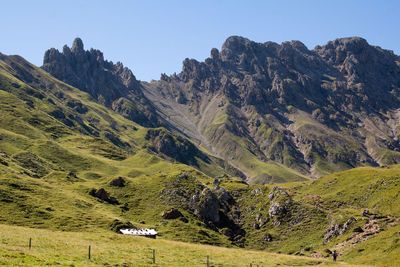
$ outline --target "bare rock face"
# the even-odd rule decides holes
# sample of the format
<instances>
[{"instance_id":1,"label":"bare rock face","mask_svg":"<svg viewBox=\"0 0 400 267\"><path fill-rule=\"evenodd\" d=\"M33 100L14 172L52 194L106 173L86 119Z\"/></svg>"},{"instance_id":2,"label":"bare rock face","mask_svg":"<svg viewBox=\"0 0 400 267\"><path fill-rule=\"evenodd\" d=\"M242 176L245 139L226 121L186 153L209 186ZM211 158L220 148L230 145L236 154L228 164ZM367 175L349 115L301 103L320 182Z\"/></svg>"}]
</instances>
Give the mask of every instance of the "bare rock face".
<instances>
[{"instance_id":1,"label":"bare rock face","mask_svg":"<svg viewBox=\"0 0 400 267\"><path fill-rule=\"evenodd\" d=\"M236 166L241 166L240 155L250 153L263 161L273 160L308 176L318 177L322 175L320 161L326 164L325 172L360 166L400 162L400 153L384 159L373 151L381 150L399 152L398 130L393 130L391 124L396 125L400 123L396 110L400 109L400 58L391 51L370 45L366 40L356 37L337 39L310 51L301 41L290 41L279 44L272 42L258 43L239 36L231 36L223 44L221 50L213 48L209 57L202 62L192 59L184 59L181 73L168 76L164 75L160 82L155 82L149 86L152 93L159 94L158 98L168 98L186 107L188 118L194 118L200 125L197 131L206 138L207 143L217 154L230 160ZM246 144L247 151L240 151L232 136ZM171 119L171 123L178 129L182 126L181 121ZM206 105L209 101L217 99L219 104ZM367 136L374 136L374 142L366 142ZM271 177L259 177L266 182L272 181ZM239 156L229 155L234 148ZM190 125L184 132L190 134ZM372 124L380 125L373 130ZM160 111L165 108L160 104Z\"/></svg>"},{"instance_id":2,"label":"bare rock face","mask_svg":"<svg viewBox=\"0 0 400 267\"><path fill-rule=\"evenodd\" d=\"M213 48L210 52L210 57L201 62L187 58L183 61L182 72L168 76L162 73L160 81L145 83L138 82L132 72L120 63L115 64L104 59L103 54L95 49L85 50L82 40L76 39L71 48L64 46L62 53L53 48L46 51L42 68L59 79L89 93L97 100L127 118L146 126L163 126L195 140L218 156L227 160L227 166L240 166L239 173L250 173L242 160L250 154L264 162L273 161L297 171L296 178L277 177L267 174L259 174L253 179L258 183L281 182L287 179L302 180L301 174L317 178L329 172L360 166L373 166L400 163L400 152L399 129L394 126L400 124L400 58L391 51L370 45L367 41L359 37L341 38L310 50L301 41L290 41L279 44L272 42L259 43L240 36L231 36L225 41L220 50ZM168 136L162 135L153 147L157 149L170 148L176 159L176 148ZM81 112L87 112L78 105L72 106Z\"/></svg>"},{"instance_id":3,"label":"bare rock face","mask_svg":"<svg viewBox=\"0 0 400 267\"><path fill-rule=\"evenodd\" d=\"M278 216L284 216L287 212L288 210L286 205L285 204L277 203L279 202L274 202L270 207L268 211L269 216L272 218Z\"/></svg>"},{"instance_id":4,"label":"bare rock face","mask_svg":"<svg viewBox=\"0 0 400 267\"><path fill-rule=\"evenodd\" d=\"M123 66L121 62L114 63L110 61L105 60L102 52L96 49L84 50L84 46L81 38L76 38L71 48L65 45L62 52L52 48L45 52L42 68L57 78L88 93L99 102L113 109L128 118L145 126L158 126L159 122L156 116L153 106L143 94L141 84L136 79L132 72L129 68Z\"/></svg>"},{"instance_id":5,"label":"bare rock face","mask_svg":"<svg viewBox=\"0 0 400 267\"><path fill-rule=\"evenodd\" d=\"M197 207L194 212L197 215L204 221L206 222L210 222L216 225L220 224L220 214L219 216L220 203L218 199L214 193L208 188L204 188L200 195L200 198Z\"/></svg>"},{"instance_id":6,"label":"bare rock face","mask_svg":"<svg viewBox=\"0 0 400 267\"><path fill-rule=\"evenodd\" d=\"M274 219L274 224L279 225L281 220L286 217L290 216L290 208L292 204L292 200L288 193L283 189L280 187L275 187L269 192L268 197L270 202L270 206L268 212L269 216Z\"/></svg>"},{"instance_id":7,"label":"bare rock face","mask_svg":"<svg viewBox=\"0 0 400 267\"><path fill-rule=\"evenodd\" d=\"M358 102L352 101L352 105L368 105L368 109L374 108L378 109L383 107L388 108L396 108L399 95L398 90L393 90L394 86L398 88L400 81L399 57L394 54L393 51L385 50L375 46L370 46L365 39L358 37L353 37L349 38L343 38L328 42L325 46L315 48L315 52L319 54L322 58L335 67L346 80L347 88L350 89L352 94L356 96Z\"/></svg>"},{"instance_id":8,"label":"bare rock face","mask_svg":"<svg viewBox=\"0 0 400 267\"><path fill-rule=\"evenodd\" d=\"M72 47L64 46L62 53L53 48L45 52L42 68L59 79L65 81L78 88L89 93L98 100L101 96L107 105L110 105L112 101L124 95L127 95L130 90L137 90L139 83L129 69L124 67L120 62L116 64L104 60L103 53L98 50L92 49L85 52L83 43L80 38L76 38L73 43Z\"/></svg>"}]
</instances>

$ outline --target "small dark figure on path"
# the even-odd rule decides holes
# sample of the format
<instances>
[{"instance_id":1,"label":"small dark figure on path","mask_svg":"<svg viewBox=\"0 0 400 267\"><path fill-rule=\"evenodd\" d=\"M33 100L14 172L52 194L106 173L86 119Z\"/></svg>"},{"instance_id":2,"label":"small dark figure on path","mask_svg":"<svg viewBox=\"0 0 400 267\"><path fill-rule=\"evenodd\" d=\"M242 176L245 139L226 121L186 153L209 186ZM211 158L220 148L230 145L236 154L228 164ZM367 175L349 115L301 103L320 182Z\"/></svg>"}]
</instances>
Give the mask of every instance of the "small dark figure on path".
<instances>
[{"instance_id":1,"label":"small dark figure on path","mask_svg":"<svg viewBox=\"0 0 400 267\"><path fill-rule=\"evenodd\" d=\"M337 252L335 249L332 253L333 259L333 261L336 261L337 257Z\"/></svg>"},{"instance_id":2,"label":"small dark figure on path","mask_svg":"<svg viewBox=\"0 0 400 267\"><path fill-rule=\"evenodd\" d=\"M370 214L369 211L370 210L363 210L362 215L363 216L368 216Z\"/></svg>"}]
</instances>

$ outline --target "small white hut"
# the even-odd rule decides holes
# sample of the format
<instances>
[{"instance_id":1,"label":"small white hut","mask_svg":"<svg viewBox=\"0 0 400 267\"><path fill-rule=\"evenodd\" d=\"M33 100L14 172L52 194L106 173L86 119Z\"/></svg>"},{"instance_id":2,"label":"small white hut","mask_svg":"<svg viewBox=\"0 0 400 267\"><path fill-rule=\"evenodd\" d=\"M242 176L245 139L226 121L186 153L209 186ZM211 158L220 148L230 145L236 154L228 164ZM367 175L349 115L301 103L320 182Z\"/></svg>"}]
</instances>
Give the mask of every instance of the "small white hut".
<instances>
[{"instance_id":1,"label":"small white hut","mask_svg":"<svg viewBox=\"0 0 400 267\"><path fill-rule=\"evenodd\" d=\"M155 239L158 232L153 229L120 229L120 232L123 234L127 235L142 236Z\"/></svg>"}]
</instances>

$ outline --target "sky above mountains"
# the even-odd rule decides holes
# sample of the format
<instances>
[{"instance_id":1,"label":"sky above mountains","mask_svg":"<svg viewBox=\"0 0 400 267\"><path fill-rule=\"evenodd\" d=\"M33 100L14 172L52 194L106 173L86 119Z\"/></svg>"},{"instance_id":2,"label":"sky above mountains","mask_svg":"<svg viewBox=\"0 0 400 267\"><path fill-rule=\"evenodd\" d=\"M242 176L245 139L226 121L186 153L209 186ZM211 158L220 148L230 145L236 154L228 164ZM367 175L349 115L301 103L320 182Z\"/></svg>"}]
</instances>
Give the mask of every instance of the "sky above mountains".
<instances>
[{"instance_id":1,"label":"sky above mountains","mask_svg":"<svg viewBox=\"0 0 400 267\"><path fill-rule=\"evenodd\" d=\"M102 50L107 60L120 61L130 68L138 79L148 81L152 79L159 79L161 73L170 74L181 70L183 60L187 57L202 60L208 57L212 47L220 48L227 37L234 35L241 35L257 42L274 41L278 43L289 40L301 40L309 49L340 37L359 36L367 39L370 44L393 50L396 54L400 54L400 40L398 14L400 14L400 2L393 0L382 1L362 0L347 0L325 1L312 0L302 1L291 0L273 1L230 1L226 0L214 1L180 1L176 0L128 1L117 0L113 1L91 0L83 1L73 0L60 2L44 0L40 1L16 0L2 2L0 21L2 28L2 38L0 44L0 52L8 55L19 54L38 66L42 65L44 51L53 46L61 51L64 44L71 46L75 37L81 37L86 49L94 48Z\"/></svg>"}]
</instances>

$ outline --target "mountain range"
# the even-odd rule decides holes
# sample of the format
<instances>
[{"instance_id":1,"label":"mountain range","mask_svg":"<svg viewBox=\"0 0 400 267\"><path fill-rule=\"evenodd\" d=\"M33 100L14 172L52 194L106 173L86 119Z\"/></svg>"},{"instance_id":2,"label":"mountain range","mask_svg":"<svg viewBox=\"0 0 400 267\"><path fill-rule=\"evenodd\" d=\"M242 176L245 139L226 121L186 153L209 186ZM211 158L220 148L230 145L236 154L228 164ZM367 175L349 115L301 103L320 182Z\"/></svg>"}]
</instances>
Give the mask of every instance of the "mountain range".
<instances>
[{"instance_id":1,"label":"mountain range","mask_svg":"<svg viewBox=\"0 0 400 267\"><path fill-rule=\"evenodd\" d=\"M122 228L156 228L160 238L230 247L240 247L321 258L330 256L335 249L341 258L354 264L399 264L400 240L399 120L400 58L391 51L370 45L360 37L338 39L310 50L299 41L257 43L237 35L227 39L220 50L212 48L210 57L203 62L185 58L180 74L162 74L159 81L141 82L121 63L108 62L99 50L86 50L81 39L75 39L71 48L65 45L61 52L53 48L45 52L43 66L37 67L18 55L8 56L0 53L0 225L7 224L66 231L91 232L118 231ZM15 256L6 239L0 239L0 263L7 263ZM369 208L370 214L366 216L360 212Z\"/></svg>"},{"instance_id":2,"label":"mountain range","mask_svg":"<svg viewBox=\"0 0 400 267\"><path fill-rule=\"evenodd\" d=\"M147 127L163 127L185 138L210 154L222 159L226 165L234 166L236 173L251 183L267 183L304 180L309 177L316 178L334 172L361 166L374 166L398 163L400 159L398 135L399 115L400 58L391 51L369 45L366 40L358 37L338 39L310 50L298 40L279 44L271 42L257 43L238 36L231 36L225 42L220 50L213 48L209 57L203 63L192 59L184 59L181 73L169 76L162 74L159 81L138 82L132 72L121 64L105 61L101 52L93 49L85 51L81 40L77 37L71 49L65 45L62 52L52 49L46 51L42 68L55 77L88 93L98 101L129 119Z\"/></svg>"}]
</instances>

